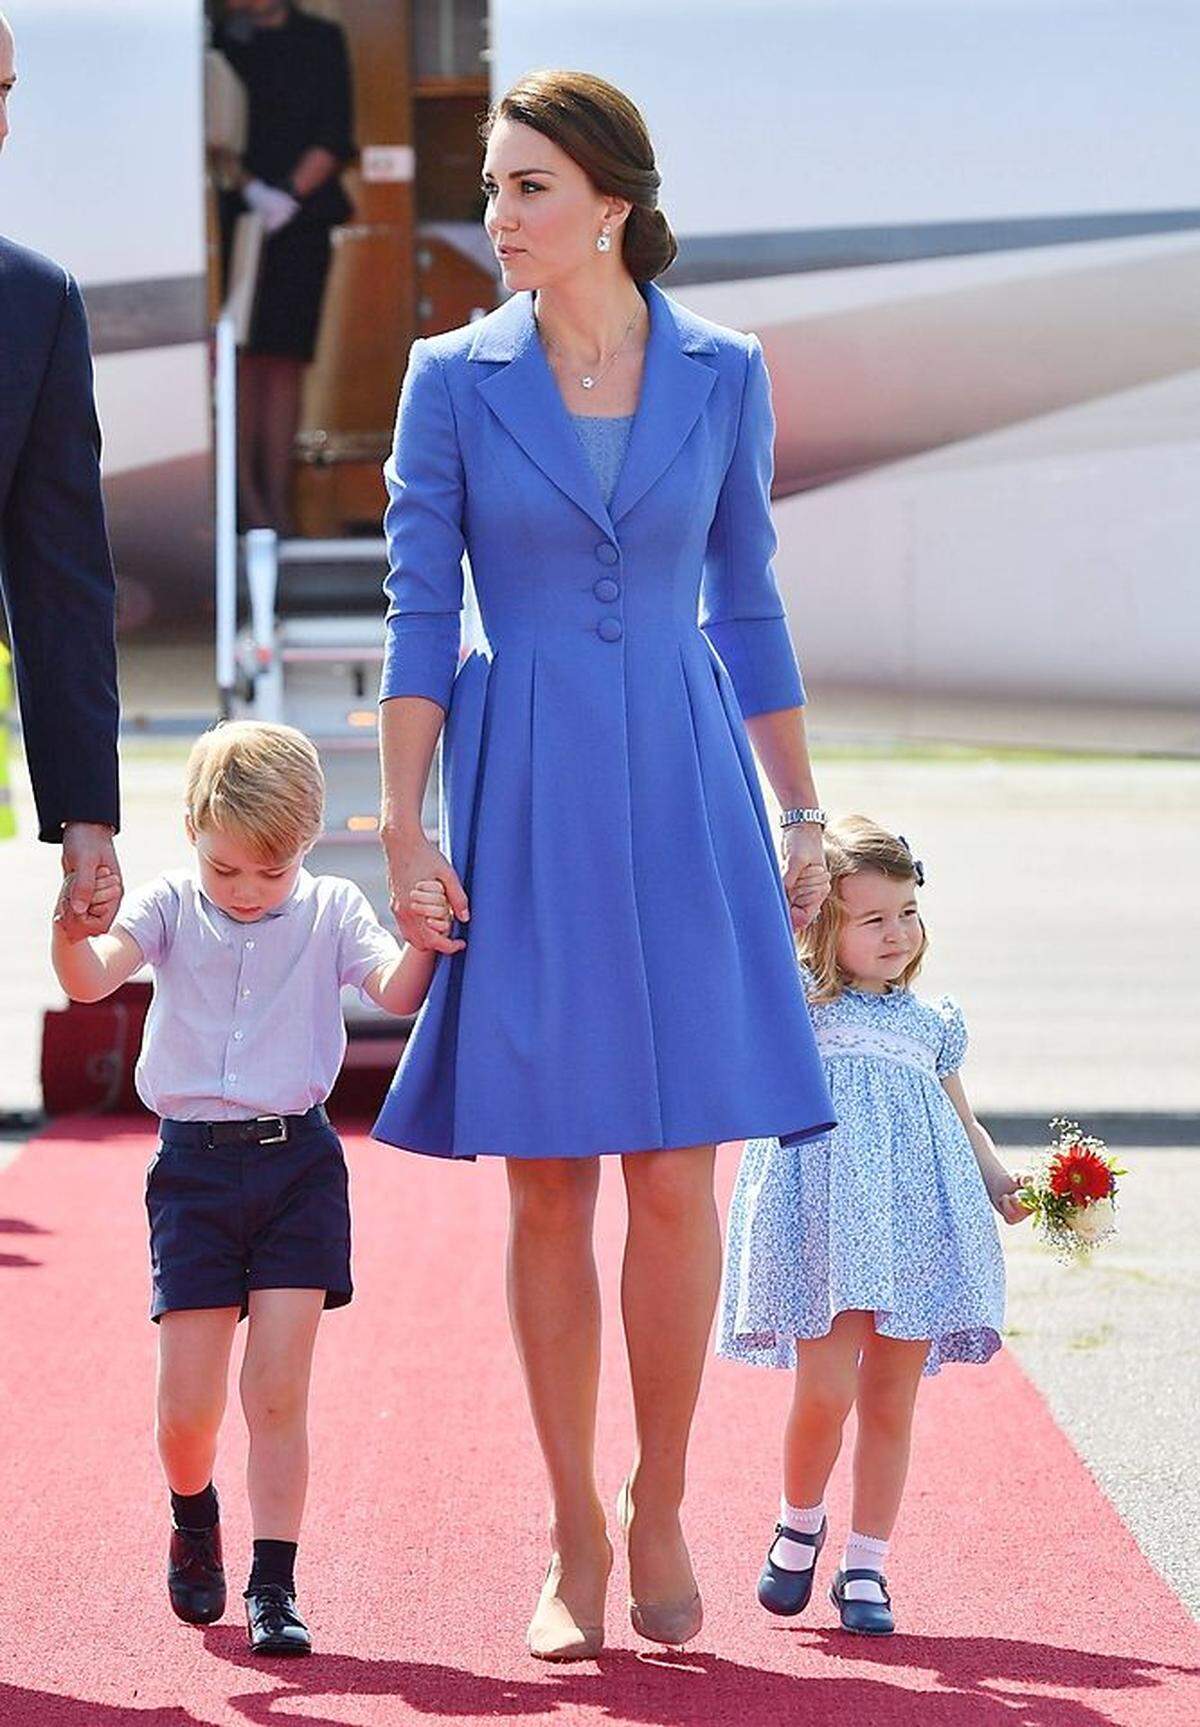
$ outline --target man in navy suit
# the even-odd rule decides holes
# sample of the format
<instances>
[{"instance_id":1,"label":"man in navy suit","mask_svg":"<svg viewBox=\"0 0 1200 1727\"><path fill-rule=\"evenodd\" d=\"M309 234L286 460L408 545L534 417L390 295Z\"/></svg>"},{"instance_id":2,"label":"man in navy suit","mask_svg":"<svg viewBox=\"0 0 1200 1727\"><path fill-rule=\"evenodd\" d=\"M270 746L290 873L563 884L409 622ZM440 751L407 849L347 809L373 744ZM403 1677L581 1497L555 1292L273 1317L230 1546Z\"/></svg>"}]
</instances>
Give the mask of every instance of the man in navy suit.
<instances>
[{"instance_id":1,"label":"man in navy suit","mask_svg":"<svg viewBox=\"0 0 1200 1727\"><path fill-rule=\"evenodd\" d=\"M119 714L115 641L115 586L100 486L98 429L85 310L76 284L63 268L0 237L0 580L12 648L26 752L42 840L61 845L65 883L58 913L70 934L96 933L113 921L116 901L101 920L84 918L99 866L120 873L112 840L119 824L117 736ZM0 13L0 149L8 133L7 104L16 79L13 33Z\"/></svg>"}]
</instances>

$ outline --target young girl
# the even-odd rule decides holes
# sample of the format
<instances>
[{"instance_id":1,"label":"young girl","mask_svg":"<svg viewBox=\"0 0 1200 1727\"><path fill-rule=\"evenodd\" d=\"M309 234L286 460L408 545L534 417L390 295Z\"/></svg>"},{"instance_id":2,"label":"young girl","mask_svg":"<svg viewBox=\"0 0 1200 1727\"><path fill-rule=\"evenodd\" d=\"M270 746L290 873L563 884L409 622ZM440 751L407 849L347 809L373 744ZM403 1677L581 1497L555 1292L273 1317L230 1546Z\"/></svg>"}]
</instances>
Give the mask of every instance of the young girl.
<instances>
[{"instance_id":1,"label":"young girl","mask_svg":"<svg viewBox=\"0 0 1200 1727\"><path fill-rule=\"evenodd\" d=\"M826 856L833 891L798 943L816 1036L839 1122L830 1135L790 1150L764 1139L747 1144L732 1201L718 1352L736 1360L798 1369L785 1439L783 1508L758 1585L758 1601L771 1612L793 1616L807 1605L827 1526L824 1496L850 1408L857 1408L852 1528L829 1594L847 1631L888 1636L895 1628L883 1567L905 1480L917 1383L947 1361L985 1362L1000 1346L1005 1271L991 1208L1012 1224L1027 1215L988 1135L972 1115L958 1072L967 1046L962 1013L949 997L929 1004L909 991L928 945L915 895L924 875L904 842L863 817L851 817L826 831Z\"/></svg>"}]
</instances>

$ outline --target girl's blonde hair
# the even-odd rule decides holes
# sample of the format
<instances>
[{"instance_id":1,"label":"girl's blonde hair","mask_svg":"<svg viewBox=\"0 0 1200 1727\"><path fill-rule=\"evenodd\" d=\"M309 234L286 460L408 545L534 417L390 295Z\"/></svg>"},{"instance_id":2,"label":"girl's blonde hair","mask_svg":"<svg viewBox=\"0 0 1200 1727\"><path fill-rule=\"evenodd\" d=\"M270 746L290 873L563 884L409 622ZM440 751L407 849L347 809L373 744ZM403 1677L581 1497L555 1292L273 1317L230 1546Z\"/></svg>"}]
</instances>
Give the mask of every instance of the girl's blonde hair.
<instances>
[{"instance_id":1,"label":"girl's blonde hair","mask_svg":"<svg viewBox=\"0 0 1200 1727\"><path fill-rule=\"evenodd\" d=\"M316 748L302 732L288 725L256 721L231 721L218 724L197 739L187 762L185 799L187 811L196 830L216 829L243 841L263 860L290 859L313 843L324 825L324 779Z\"/></svg>"},{"instance_id":2,"label":"girl's blonde hair","mask_svg":"<svg viewBox=\"0 0 1200 1727\"><path fill-rule=\"evenodd\" d=\"M851 982L837 962L837 944L844 917L844 904L838 892L838 882L856 873L872 870L894 880L918 882L913 856L905 843L866 817L854 815L831 824L824 834L825 861L831 877L831 890L814 921L796 937L799 956L813 976L808 1000L818 1004L835 1000ZM923 921L920 949L892 987L907 988L919 971L929 945Z\"/></svg>"}]
</instances>

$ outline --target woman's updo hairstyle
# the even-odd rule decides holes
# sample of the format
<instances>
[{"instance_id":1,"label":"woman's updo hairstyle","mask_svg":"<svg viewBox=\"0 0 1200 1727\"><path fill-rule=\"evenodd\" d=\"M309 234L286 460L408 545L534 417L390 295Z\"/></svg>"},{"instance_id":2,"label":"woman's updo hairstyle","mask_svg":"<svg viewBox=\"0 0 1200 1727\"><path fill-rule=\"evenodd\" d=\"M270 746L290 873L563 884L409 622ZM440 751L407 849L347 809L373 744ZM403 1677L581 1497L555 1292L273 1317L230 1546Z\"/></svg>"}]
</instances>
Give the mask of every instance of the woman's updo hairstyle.
<instances>
[{"instance_id":1,"label":"woman's updo hairstyle","mask_svg":"<svg viewBox=\"0 0 1200 1727\"><path fill-rule=\"evenodd\" d=\"M600 193L627 199L632 207L622 229L623 263L636 282L647 282L662 273L676 257L677 245L669 224L657 205L661 181L648 128L637 106L617 88L594 75L566 70L543 70L524 75L491 109L480 131L485 141L497 121L502 118L528 127L551 140L577 163Z\"/></svg>"}]
</instances>

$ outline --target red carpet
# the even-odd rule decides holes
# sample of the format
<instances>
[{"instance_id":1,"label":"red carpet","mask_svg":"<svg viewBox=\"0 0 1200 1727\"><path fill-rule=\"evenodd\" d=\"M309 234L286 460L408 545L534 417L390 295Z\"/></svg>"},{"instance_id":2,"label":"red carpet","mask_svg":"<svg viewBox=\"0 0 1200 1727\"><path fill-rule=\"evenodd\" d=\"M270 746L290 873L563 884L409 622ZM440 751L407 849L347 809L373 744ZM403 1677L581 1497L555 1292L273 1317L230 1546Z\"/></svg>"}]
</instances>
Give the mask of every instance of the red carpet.
<instances>
[{"instance_id":1,"label":"red carpet","mask_svg":"<svg viewBox=\"0 0 1200 1727\"><path fill-rule=\"evenodd\" d=\"M1193 1727L1200 1719L1200 1637L1184 1610L1145 1560L1009 1354L987 1369L949 1369L923 1393L913 1477L891 1573L904 1633L880 1645L838 1634L821 1590L804 1621L781 1625L756 1608L752 1587L776 1501L776 1463L788 1378L718 1363L708 1375L694 1451L688 1525L709 1616L697 1650L677 1659L639 1653L620 1607L625 1579L619 1563L610 1600L611 1651L596 1665L544 1670L524 1656L521 1633L544 1567L543 1500L503 1303L504 1181L499 1165L448 1167L355 1139L350 1145L357 1230L357 1301L326 1319L318 1353L314 1416L314 1476L299 1578L320 1653L306 1663L251 1663L232 1599L227 1623L199 1632L171 1619L161 1581L166 1507L151 1438L154 1332L147 1320L142 1172L153 1145L144 1123L62 1122L0 1175L3 1446L0 1455L0 1720L8 1727L180 1727L186 1723L398 1724L506 1719L523 1723L780 1723L899 1727ZM604 1488L614 1494L628 1456L630 1428L617 1325L609 1323L601 1450ZM233 1597L250 1546L240 1478L245 1452L235 1400L219 1469ZM614 1313L622 1198L617 1167L606 1170L600 1227L608 1311ZM845 1479L839 1473L825 1574L846 1523ZM730 1151L721 1160L726 1192L736 1163Z\"/></svg>"}]
</instances>

